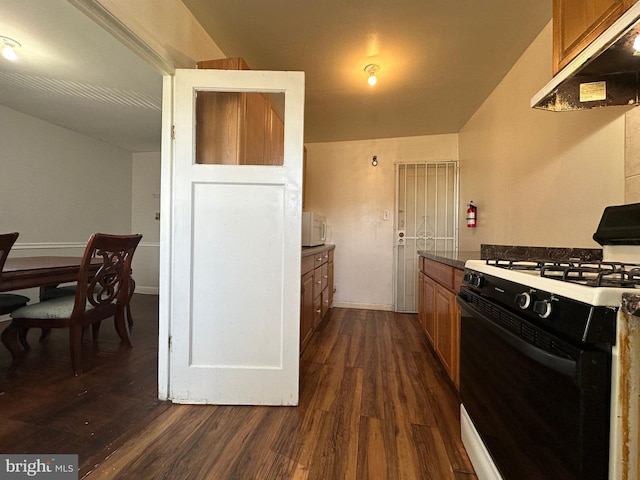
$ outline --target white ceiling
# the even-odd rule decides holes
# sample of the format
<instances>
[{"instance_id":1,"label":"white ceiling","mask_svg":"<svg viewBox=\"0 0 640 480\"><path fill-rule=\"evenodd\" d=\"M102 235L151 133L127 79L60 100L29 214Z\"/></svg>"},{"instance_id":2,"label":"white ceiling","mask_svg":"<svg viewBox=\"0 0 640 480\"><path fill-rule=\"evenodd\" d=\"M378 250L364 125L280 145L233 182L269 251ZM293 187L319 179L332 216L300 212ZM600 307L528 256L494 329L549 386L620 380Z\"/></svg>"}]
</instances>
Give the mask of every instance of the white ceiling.
<instances>
[{"instance_id":1,"label":"white ceiling","mask_svg":"<svg viewBox=\"0 0 640 480\"><path fill-rule=\"evenodd\" d=\"M457 133L551 18L551 0L324 0L318 3L295 0L182 0L227 56L243 56L253 69L306 71L305 142L314 142ZM0 34L20 41L19 61L11 64L0 57L0 104L134 152L159 150L160 143L161 76L66 0L1 0L0 5ZM380 65L379 82L374 88L367 85L364 67L371 62ZM549 71L551 75L551 55L549 51Z\"/></svg>"},{"instance_id":2,"label":"white ceiling","mask_svg":"<svg viewBox=\"0 0 640 480\"><path fill-rule=\"evenodd\" d=\"M22 46L16 50L18 61L10 62L0 56L0 104L46 121L81 133L132 152L158 151L160 147L162 76L66 0L0 0L0 35L17 40Z\"/></svg>"}]
</instances>

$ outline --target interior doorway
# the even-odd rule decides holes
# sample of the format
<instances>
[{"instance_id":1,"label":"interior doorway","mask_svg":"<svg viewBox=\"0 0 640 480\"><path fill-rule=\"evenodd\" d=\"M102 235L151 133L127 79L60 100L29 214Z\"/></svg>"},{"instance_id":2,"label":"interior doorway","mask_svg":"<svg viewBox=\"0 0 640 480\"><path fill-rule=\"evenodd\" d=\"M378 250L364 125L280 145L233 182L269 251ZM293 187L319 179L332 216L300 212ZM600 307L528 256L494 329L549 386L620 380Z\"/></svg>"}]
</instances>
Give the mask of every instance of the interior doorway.
<instances>
[{"instance_id":1,"label":"interior doorway","mask_svg":"<svg viewBox=\"0 0 640 480\"><path fill-rule=\"evenodd\" d=\"M395 173L394 257L394 311L399 312L418 312L418 252L423 251L447 253L455 251L458 246L458 226L459 196L458 163L454 161L438 162L402 163L396 164Z\"/></svg>"}]
</instances>

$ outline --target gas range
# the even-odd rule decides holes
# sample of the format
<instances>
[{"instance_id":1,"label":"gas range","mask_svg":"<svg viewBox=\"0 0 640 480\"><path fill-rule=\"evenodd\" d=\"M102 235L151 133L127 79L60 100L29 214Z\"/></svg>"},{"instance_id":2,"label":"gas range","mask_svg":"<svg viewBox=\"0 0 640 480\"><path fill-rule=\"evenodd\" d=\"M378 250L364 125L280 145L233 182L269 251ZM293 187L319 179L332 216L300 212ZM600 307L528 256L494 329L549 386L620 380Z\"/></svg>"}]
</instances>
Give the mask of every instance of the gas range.
<instances>
[{"instance_id":1,"label":"gas range","mask_svg":"<svg viewBox=\"0 0 640 480\"><path fill-rule=\"evenodd\" d=\"M544 262L489 260L471 260L466 262L464 280L465 290L461 293L479 304L484 300L498 305L508 311L570 341L593 344L615 344L615 326L616 312L621 302L622 293L633 287L626 285L622 286L594 286L592 278L576 281L559 278L557 274L558 262ZM594 276L595 265L590 264L582 275ZM572 264L569 268L575 270L576 266Z\"/></svg>"},{"instance_id":2,"label":"gas range","mask_svg":"<svg viewBox=\"0 0 640 480\"><path fill-rule=\"evenodd\" d=\"M507 258L496 256L483 260L470 260L465 263L465 275L458 297L461 313L460 381L462 438L479 478L578 478L582 479L621 478L638 468L640 403L635 401L640 395L636 379L640 377L640 323L622 309L623 297L640 297L640 207L639 203L606 208L593 238L602 245L601 258L545 258L537 254ZM543 444L550 448L537 450ZM560 249L547 249L555 253Z\"/></svg>"},{"instance_id":3,"label":"gas range","mask_svg":"<svg viewBox=\"0 0 640 480\"><path fill-rule=\"evenodd\" d=\"M468 260L465 265L468 276L468 282L475 287L481 286L486 276L498 277L524 286L595 306L619 306L622 293L627 292L631 289L637 289L640 293L640 264L616 262L604 262L544 261L529 261L494 259L486 260Z\"/></svg>"}]
</instances>

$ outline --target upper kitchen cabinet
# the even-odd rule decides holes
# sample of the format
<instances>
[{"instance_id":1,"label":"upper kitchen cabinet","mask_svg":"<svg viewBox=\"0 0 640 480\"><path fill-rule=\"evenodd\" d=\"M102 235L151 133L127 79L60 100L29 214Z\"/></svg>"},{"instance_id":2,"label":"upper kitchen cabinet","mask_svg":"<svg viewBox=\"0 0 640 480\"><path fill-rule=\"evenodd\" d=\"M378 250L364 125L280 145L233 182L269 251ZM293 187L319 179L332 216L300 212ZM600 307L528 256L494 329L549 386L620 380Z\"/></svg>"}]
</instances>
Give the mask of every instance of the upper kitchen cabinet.
<instances>
[{"instance_id":1,"label":"upper kitchen cabinet","mask_svg":"<svg viewBox=\"0 0 640 480\"><path fill-rule=\"evenodd\" d=\"M555 75L582 51L586 47L611 25L629 8L638 0L554 0L553 7L553 74Z\"/></svg>"},{"instance_id":2,"label":"upper kitchen cabinet","mask_svg":"<svg viewBox=\"0 0 640 480\"><path fill-rule=\"evenodd\" d=\"M284 122L276 104L284 94L267 94L255 92L198 92L196 99L196 162L202 164L263 165L283 165L284 157ZM241 57L198 62L198 69L249 70L248 66Z\"/></svg>"}]
</instances>

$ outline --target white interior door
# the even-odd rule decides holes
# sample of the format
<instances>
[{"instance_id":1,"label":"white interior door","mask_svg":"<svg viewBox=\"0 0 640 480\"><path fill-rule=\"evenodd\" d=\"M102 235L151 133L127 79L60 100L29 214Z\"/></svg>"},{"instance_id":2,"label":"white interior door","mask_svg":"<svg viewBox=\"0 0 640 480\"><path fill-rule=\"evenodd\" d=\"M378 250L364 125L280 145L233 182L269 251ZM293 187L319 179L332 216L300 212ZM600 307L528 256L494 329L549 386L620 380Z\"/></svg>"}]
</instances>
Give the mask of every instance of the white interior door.
<instances>
[{"instance_id":1,"label":"white interior door","mask_svg":"<svg viewBox=\"0 0 640 480\"><path fill-rule=\"evenodd\" d=\"M456 251L458 246L458 166L456 161L432 163L400 163L396 165L396 196L394 261L395 265L394 299L395 311L402 312L418 312L418 251L449 253Z\"/></svg>"},{"instance_id":2,"label":"white interior door","mask_svg":"<svg viewBox=\"0 0 640 480\"><path fill-rule=\"evenodd\" d=\"M170 258L166 263L170 280L167 284L170 300L165 304L169 316L168 399L180 403L279 405L297 405L298 398L302 157L303 142L304 74L299 72L224 71L219 70L176 70L174 81L174 115L175 135L171 176L171 217L168 221L171 246L164 251ZM234 92L266 92L284 97L284 165L262 165L262 160L244 159L241 165L200 163L196 151L197 122L203 122L196 99L199 95L205 99L208 92ZM215 128L224 132L237 118L214 118Z\"/></svg>"}]
</instances>

